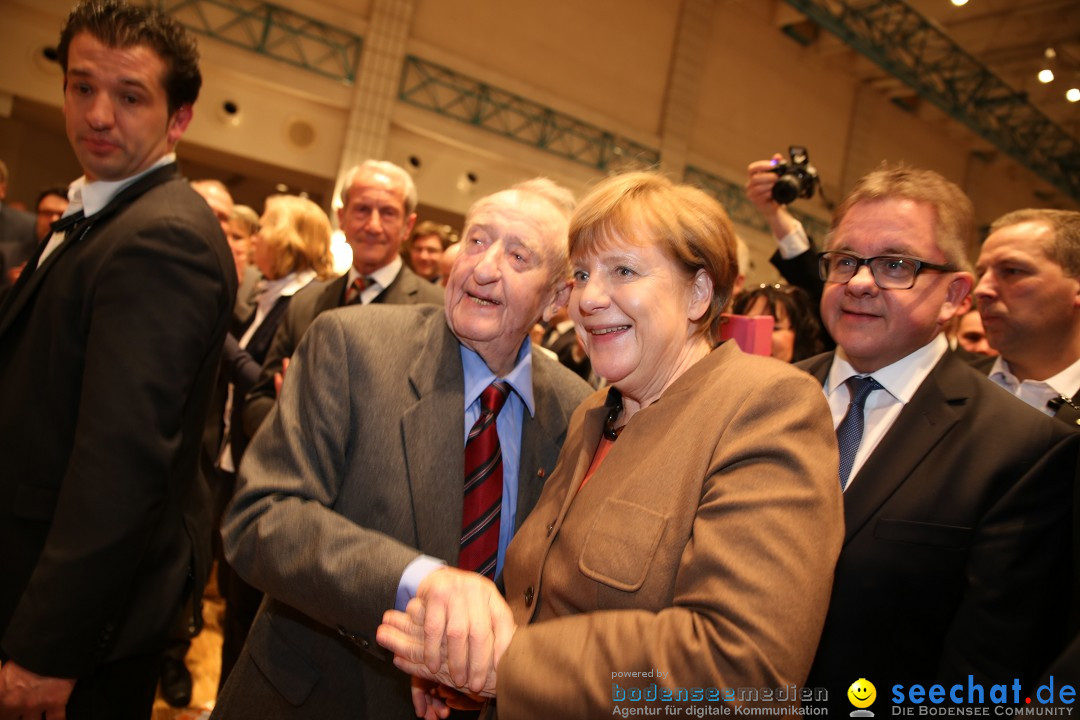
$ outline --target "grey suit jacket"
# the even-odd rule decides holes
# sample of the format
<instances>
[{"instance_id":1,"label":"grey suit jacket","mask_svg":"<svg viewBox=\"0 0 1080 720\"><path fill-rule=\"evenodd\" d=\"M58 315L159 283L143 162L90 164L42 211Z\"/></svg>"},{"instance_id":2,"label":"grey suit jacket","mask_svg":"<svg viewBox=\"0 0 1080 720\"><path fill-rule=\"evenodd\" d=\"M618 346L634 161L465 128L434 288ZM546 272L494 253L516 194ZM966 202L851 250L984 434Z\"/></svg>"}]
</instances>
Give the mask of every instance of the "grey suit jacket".
<instances>
[{"instance_id":1,"label":"grey suit jacket","mask_svg":"<svg viewBox=\"0 0 1080 720\"><path fill-rule=\"evenodd\" d=\"M3 257L3 263L7 268L11 268L25 261L32 255L37 243L35 221L35 216L28 212L16 209L7 204L0 204L0 253Z\"/></svg>"},{"instance_id":2,"label":"grey suit jacket","mask_svg":"<svg viewBox=\"0 0 1080 720\"><path fill-rule=\"evenodd\" d=\"M456 564L461 529L464 452L464 379L457 338L448 329L442 307L362 306L325 313L312 324L293 357L280 399L251 443L241 468L236 496L223 522L224 551L237 573L268 594L244 650L217 704L214 718L412 718L408 679L388 662L373 638L384 611L394 606L397 587L405 567L422 552ZM533 353L533 376L536 416L523 418L518 509L519 524L536 502L545 477L553 470L572 410L590 391L584 382L553 361Z\"/></svg>"},{"instance_id":3,"label":"grey suit jacket","mask_svg":"<svg viewBox=\"0 0 1080 720\"><path fill-rule=\"evenodd\" d=\"M259 379L249 392L244 406L243 427L248 437L253 436L271 409L276 398L273 376L281 371L283 359L291 356L307 329L319 314L343 305L348 273L333 280L314 282L295 294L271 344ZM443 304L443 289L418 276L403 264L395 280L373 300L371 304Z\"/></svg>"},{"instance_id":4,"label":"grey suit jacket","mask_svg":"<svg viewBox=\"0 0 1080 720\"><path fill-rule=\"evenodd\" d=\"M1080 436L1065 425L1018 401L951 353L944 354L857 474L845 497L845 536L826 624L808 685L834 688L849 686L852 678L866 677L880 688L896 684L954 682L970 674L987 685L1018 677L1023 685L1034 681L1064 644L1071 569L1069 558L1070 507ZM803 361L800 365L824 382L833 358L831 353ZM836 693L837 707L851 711L842 693Z\"/></svg>"}]
</instances>

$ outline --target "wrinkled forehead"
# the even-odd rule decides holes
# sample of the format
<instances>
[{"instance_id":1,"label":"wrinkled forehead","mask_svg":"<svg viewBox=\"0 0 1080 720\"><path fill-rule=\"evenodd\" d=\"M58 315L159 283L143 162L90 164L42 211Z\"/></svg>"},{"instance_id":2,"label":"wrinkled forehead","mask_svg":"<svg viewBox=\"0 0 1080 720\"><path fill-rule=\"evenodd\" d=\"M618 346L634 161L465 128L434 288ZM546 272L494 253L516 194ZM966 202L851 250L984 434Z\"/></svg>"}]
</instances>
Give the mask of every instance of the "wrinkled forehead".
<instances>
[{"instance_id":1,"label":"wrinkled forehead","mask_svg":"<svg viewBox=\"0 0 1080 720\"><path fill-rule=\"evenodd\" d=\"M466 233L471 229L482 228L491 233L513 237L548 248L560 240L565 243L568 221L550 202L534 195L508 189L477 201L470 210L466 219Z\"/></svg>"}]
</instances>

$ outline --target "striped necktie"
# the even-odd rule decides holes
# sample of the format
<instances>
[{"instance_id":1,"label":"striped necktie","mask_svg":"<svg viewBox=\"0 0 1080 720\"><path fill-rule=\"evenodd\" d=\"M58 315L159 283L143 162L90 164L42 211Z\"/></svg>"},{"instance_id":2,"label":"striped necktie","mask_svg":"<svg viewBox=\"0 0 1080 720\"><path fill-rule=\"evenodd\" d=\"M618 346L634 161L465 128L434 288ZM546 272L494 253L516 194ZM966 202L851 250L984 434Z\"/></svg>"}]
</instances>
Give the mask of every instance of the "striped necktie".
<instances>
[{"instance_id":1,"label":"striped necktie","mask_svg":"<svg viewBox=\"0 0 1080 720\"><path fill-rule=\"evenodd\" d=\"M345 301L344 305L351 305L360 303L361 299L361 295L367 284L364 277L358 276L348 288L346 292Z\"/></svg>"},{"instance_id":2,"label":"striped necktie","mask_svg":"<svg viewBox=\"0 0 1080 720\"><path fill-rule=\"evenodd\" d=\"M509 384L497 379L481 393L481 413L469 433L465 449L465 472L462 534L459 567L477 572L494 579L498 552L503 479L501 451L496 426L496 418L508 396Z\"/></svg>"}]
</instances>

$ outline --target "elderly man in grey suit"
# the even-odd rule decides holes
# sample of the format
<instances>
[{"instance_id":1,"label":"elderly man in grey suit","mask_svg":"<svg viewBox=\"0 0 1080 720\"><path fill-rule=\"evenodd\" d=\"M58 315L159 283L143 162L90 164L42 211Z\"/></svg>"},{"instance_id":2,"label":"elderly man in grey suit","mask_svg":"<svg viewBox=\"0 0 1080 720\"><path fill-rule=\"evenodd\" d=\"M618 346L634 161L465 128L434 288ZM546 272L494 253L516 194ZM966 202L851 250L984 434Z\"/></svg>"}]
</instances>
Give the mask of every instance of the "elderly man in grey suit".
<instances>
[{"instance_id":1,"label":"elderly man in grey suit","mask_svg":"<svg viewBox=\"0 0 1080 720\"><path fill-rule=\"evenodd\" d=\"M567 230L572 198L548 180L532 180L478 201L467 214L463 250L452 269L445 306L352 307L321 314L310 327L293 358L281 396L245 455L236 496L223 524L224 549L235 570L267 595L241 656L219 698L214 718L413 718L409 678L395 669L373 640L384 610L403 606L449 564L498 575L508 541L537 499L545 477L553 470L571 412L590 390L578 376L533 349L528 334L535 321L551 318L568 298ZM477 489L495 487L495 495L477 499ZM476 449L481 442L492 443L478 458Z\"/></svg>"},{"instance_id":2,"label":"elderly man in grey suit","mask_svg":"<svg viewBox=\"0 0 1080 720\"><path fill-rule=\"evenodd\" d=\"M419 277L404 264L400 252L403 241L408 238L416 221L417 190L409 173L395 164L385 161L368 160L347 172L341 189L341 206L338 211L339 224L353 253L353 260L349 272L334 280L313 282L295 295L276 333L266 358L260 378L248 394L243 417L245 434L252 437L273 406L287 361L314 318L326 310L353 304L394 304L443 303L443 289Z\"/></svg>"}]
</instances>

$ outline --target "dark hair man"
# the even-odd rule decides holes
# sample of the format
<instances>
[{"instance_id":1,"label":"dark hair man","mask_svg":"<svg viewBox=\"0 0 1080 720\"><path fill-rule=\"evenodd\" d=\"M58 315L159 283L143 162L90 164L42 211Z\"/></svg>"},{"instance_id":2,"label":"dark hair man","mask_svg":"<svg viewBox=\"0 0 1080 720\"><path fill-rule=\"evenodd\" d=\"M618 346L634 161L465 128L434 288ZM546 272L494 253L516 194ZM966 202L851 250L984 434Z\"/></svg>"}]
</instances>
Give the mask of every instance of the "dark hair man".
<instances>
[{"instance_id":1,"label":"dark hair man","mask_svg":"<svg viewBox=\"0 0 1080 720\"><path fill-rule=\"evenodd\" d=\"M209 397L236 290L236 277L227 244L207 204L178 175L173 148L189 125L201 82L195 42L175 21L155 10L111 0L89 0L71 10L57 47L63 72L66 133L85 174L72 184L68 212L31 259L0 310L0 450L5 464L0 483L0 717L147 718L151 711L160 655L167 633L186 603L194 621L209 559L209 535L193 525L189 510L204 502L196 468Z\"/></svg>"}]
</instances>

